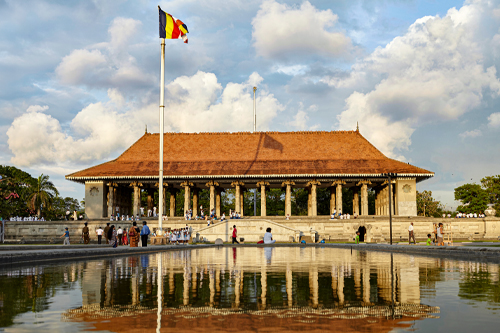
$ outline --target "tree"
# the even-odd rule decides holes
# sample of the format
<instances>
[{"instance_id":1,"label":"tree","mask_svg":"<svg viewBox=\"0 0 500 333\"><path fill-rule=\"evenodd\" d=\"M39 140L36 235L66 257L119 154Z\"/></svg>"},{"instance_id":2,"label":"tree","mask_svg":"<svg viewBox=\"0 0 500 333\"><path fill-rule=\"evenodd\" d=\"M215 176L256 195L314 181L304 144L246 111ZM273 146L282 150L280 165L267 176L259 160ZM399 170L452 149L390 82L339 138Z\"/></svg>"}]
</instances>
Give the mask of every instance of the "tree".
<instances>
[{"instance_id":1,"label":"tree","mask_svg":"<svg viewBox=\"0 0 500 333\"><path fill-rule=\"evenodd\" d=\"M41 209L42 205L49 209L50 209L53 201L55 197L56 197L60 194L54 184L49 180L49 176L41 174L38 178L36 184L32 187L30 195L29 195L27 204L29 209L36 210L39 218L41 217Z\"/></svg>"},{"instance_id":2,"label":"tree","mask_svg":"<svg viewBox=\"0 0 500 333\"><path fill-rule=\"evenodd\" d=\"M489 203L493 204L493 207L496 211L496 216L500 216L500 175L495 176L491 176L485 177L481 179L481 184L487 193L489 197Z\"/></svg>"},{"instance_id":3,"label":"tree","mask_svg":"<svg viewBox=\"0 0 500 333\"><path fill-rule=\"evenodd\" d=\"M456 201L461 201L462 205L457 207L457 211L464 213L476 213L483 212L487 207L488 201L488 194L480 185L476 184L466 184L459 187L455 188L454 196Z\"/></svg>"},{"instance_id":4,"label":"tree","mask_svg":"<svg viewBox=\"0 0 500 333\"><path fill-rule=\"evenodd\" d=\"M444 207L439 200L435 200L432 196L432 191L425 190L422 192L417 191L416 195L417 207L417 216L437 217L441 217L443 213Z\"/></svg>"},{"instance_id":5,"label":"tree","mask_svg":"<svg viewBox=\"0 0 500 333\"><path fill-rule=\"evenodd\" d=\"M30 189L37 181L29 174L21 170L11 166L0 166L0 216L7 218L11 216L28 216L30 213L26 206L27 199Z\"/></svg>"}]
</instances>

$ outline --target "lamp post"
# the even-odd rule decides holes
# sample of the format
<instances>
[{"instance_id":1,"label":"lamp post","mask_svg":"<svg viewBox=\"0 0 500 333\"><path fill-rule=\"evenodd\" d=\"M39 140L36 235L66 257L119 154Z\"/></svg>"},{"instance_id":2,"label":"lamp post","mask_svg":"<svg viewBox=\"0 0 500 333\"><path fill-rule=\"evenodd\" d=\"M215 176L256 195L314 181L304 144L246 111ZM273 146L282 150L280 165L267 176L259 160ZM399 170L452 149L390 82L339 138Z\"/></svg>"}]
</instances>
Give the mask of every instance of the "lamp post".
<instances>
[{"instance_id":1,"label":"lamp post","mask_svg":"<svg viewBox=\"0 0 500 333\"><path fill-rule=\"evenodd\" d=\"M389 192L389 214L390 232L390 245L392 245L392 182L391 178L393 177L397 177L397 174L393 173L387 173L386 175L388 179L388 183L389 189L388 194Z\"/></svg>"}]
</instances>

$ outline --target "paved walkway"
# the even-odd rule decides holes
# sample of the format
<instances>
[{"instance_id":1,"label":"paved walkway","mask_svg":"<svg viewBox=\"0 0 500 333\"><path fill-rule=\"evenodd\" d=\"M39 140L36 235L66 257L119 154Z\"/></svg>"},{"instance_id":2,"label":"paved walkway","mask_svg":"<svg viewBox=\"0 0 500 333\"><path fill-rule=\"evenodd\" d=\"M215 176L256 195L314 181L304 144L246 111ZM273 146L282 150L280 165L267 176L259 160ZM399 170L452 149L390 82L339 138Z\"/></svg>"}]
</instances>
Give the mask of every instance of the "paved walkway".
<instances>
[{"instance_id":1,"label":"paved walkway","mask_svg":"<svg viewBox=\"0 0 500 333\"><path fill-rule=\"evenodd\" d=\"M132 248L128 246L120 246L116 248L104 245L72 245L68 246L56 245L28 245L0 246L0 267L22 264L33 264L48 261L55 261L85 259L95 259L114 256L134 255L184 249L217 247L221 245L205 244L196 245L160 245ZM412 254L430 256L448 257L457 259L472 260L486 259L490 261L500 261L500 247L468 246L446 246L442 247L432 246L404 245L372 244L317 244L278 243L270 245L244 244L233 246L237 247L302 247L341 248L357 250L365 250ZM232 247L233 245L225 244L224 247ZM491 243L497 245L499 243Z\"/></svg>"}]
</instances>

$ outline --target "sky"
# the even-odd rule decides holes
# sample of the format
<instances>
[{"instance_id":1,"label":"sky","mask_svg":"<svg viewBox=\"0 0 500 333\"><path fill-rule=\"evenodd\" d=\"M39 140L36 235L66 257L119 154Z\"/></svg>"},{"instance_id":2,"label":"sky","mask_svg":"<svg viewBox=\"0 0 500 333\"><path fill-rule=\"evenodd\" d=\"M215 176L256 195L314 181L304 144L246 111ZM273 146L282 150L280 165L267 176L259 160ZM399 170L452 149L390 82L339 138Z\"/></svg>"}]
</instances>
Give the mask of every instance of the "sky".
<instances>
[{"instance_id":1,"label":"sky","mask_svg":"<svg viewBox=\"0 0 500 333\"><path fill-rule=\"evenodd\" d=\"M451 1L447 0L327 0L310 1L204 0L160 1L133 0L93 1L0 0L0 164L16 166L36 176L47 173L63 195L83 200L84 186L64 179L65 175L115 158L143 135L147 125L148 132L158 132L160 53L157 6L183 21L189 29L187 46L180 40L166 40L166 89L165 131L180 132L252 131L252 87L257 86L257 129L262 131L355 130L357 121L361 133L385 155L435 172L435 177L418 184L418 191L428 190L448 208L455 207L454 188L466 183L478 183L482 177L499 174L500 153L500 0Z\"/></svg>"}]
</instances>

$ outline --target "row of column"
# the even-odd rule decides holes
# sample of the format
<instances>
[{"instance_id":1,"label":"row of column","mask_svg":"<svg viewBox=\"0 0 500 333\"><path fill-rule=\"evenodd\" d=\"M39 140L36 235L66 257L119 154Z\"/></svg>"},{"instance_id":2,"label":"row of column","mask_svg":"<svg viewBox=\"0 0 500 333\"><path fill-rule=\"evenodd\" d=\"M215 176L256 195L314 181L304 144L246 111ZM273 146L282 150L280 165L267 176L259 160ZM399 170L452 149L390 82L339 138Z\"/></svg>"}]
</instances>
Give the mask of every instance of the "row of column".
<instances>
[{"instance_id":1,"label":"row of column","mask_svg":"<svg viewBox=\"0 0 500 333\"><path fill-rule=\"evenodd\" d=\"M381 188L376 188L375 191L376 195L375 204L375 215L389 215L389 187L387 181L383 183ZM394 182L392 188L393 191L391 199L392 201L392 214L395 215L395 189Z\"/></svg>"},{"instance_id":2,"label":"row of column","mask_svg":"<svg viewBox=\"0 0 500 333\"><path fill-rule=\"evenodd\" d=\"M115 213L114 207L119 206L121 214L131 214L136 215L140 213L141 197L141 191L142 183L134 182L129 185L133 188L133 207L130 209L130 196L130 189L119 187L114 183L108 183L108 216ZM370 181L359 181L353 189L353 214L358 215L368 215L368 185L372 185ZM199 189L191 182L185 181L179 185L184 188L184 213L192 208L194 216L198 215L199 199ZM337 180L330 185L330 215L336 210L337 214L342 213L342 185L346 184L343 180ZM215 209L217 216L221 216L221 195L222 189L216 181L209 181L204 185L210 189L210 210ZM163 192L164 212L169 211L171 217L175 217L177 188L168 188L168 183L162 183L165 189ZM314 180L308 182L306 186L308 193L308 216L317 216L317 186L322 184L318 181ZM235 181L230 184L235 188L235 211L244 216L244 198L245 184L240 181ZM376 203L377 215L388 215L388 202L385 206L384 195L386 199L389 191L384 188L377 193L377 199ZM295 182L288 180L281 183L281 187L285 187L285 215L291 216L291 192ZM256 184L261 190L261 216L267 216L266 197L266 192L269 187L270 182L262 181ZM153 210L155 188L147 188L147 210ZM170 195L170 206L167 210L166 203L167 195ZM361 194L361 206L358 202Z\"/></svg>"}]
</instances>

